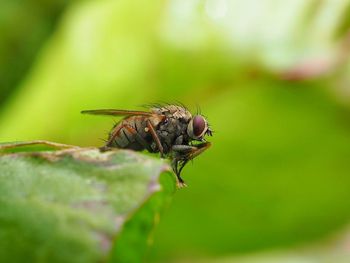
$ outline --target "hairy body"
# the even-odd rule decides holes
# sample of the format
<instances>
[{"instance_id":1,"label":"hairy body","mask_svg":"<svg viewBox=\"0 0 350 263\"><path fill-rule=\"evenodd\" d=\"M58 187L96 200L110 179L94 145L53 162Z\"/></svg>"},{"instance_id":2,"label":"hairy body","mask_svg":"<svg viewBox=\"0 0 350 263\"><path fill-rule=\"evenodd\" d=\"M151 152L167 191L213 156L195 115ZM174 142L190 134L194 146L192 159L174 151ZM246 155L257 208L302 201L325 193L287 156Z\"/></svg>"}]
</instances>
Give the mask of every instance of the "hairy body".
<instances>
[{"instance_id":1,"label":"hairy body","mask_svg":"<svg viewBox=\"0 0 350 263\"><path fill-rule=\"evenodd\" d=\"M189 120L192 118L192 115L186 108L174 105L168 105L160 108L152 108L150 112L154 114L154 116L130 116L125 118L114 126L109 136L106 146L109 147L114 147L131 149L139 151L144 149L150 152L155 153L160 151L156 143L153 138L148 125L149 121L151 123L163 147L163 154L167 155L170 153L173 145L177 145L188 144L190 140L189 136L187 134L187 128ZM144 144L140 138L144 139L145 143ZM165 116L160 119L159 116Z\"/></svg>"},{"instance_id":2,"label":"hairy body","mask_svg":"<svg viewBox=\"0 0 350 263\"><path fill-rule=\"evenodd\" d=\"M183 105L157 105L150 108L149 112L143 111L115 110L116 109L90 110L81 112L84 113L102 115L126 116L113 127L110 133L106 145L101 149L106 150L113 148L117 148L130 149L138 151L146 150L152 153L160 153L162 157L169 157L172 161L172 166L181 186L185 185L180 175L181 171L187 162L197 156L209 147L211 143L205 142L204 135L213 135L206 120L203 116L199 115L193 116ZM203 143L193 145L192 141L199 141Z\"/></svg>"}]
</instances>

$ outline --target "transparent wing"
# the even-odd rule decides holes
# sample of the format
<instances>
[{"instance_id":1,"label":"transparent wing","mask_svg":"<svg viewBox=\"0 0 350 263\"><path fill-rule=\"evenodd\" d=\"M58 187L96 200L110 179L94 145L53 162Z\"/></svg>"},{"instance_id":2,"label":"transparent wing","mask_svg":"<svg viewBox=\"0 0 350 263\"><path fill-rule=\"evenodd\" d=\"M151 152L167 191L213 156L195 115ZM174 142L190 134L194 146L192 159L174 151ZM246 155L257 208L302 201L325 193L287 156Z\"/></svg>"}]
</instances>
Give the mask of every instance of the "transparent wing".
<instances>
[{"instance_id":1,"label":"transparent wing","mask_svg":"<svg viewBox=\"0 0 350 263\"><path fill-rule=\"evenodd\" d=\"M137 115L146 116L152 116L153 114L149 112L141 111L127 110L109 109L98 109L96 110L85 110L80 112L83 114L101 115L120 116L133 116Z\"/></svg>"}]
</instances>

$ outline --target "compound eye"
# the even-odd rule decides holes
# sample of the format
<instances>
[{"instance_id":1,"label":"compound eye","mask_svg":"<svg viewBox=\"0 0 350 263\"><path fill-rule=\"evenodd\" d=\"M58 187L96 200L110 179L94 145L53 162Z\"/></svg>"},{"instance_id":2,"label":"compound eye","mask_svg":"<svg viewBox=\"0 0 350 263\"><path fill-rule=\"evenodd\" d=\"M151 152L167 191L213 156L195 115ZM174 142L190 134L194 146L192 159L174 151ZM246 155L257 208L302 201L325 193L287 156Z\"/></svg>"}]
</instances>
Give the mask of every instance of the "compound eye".
<instances>
[{"instance_id":1,"label":"compound eye","mask_svg":"<svg viewBox=\"0 0 350 263\"><path fill-rule=\"evenodd\" d=\"M198 137L198 138L202 136L205 132L207 128L207 124L205 120L202 116L198 115L196 115L193 119L193 132L194 136Z\"/></svg>"}]
</instances>

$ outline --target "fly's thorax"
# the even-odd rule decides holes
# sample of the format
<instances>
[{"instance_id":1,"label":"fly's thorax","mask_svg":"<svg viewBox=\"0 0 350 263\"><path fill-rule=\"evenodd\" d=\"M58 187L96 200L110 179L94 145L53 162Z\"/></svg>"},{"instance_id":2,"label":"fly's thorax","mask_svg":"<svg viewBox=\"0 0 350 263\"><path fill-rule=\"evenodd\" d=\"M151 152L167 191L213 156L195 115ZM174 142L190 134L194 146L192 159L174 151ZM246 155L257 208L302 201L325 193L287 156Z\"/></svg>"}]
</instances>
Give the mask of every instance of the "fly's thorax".
<instances>
[{"instance_id":1,"label":"fly's thorax","mask_svg":"<svg viewBox=\"0 0 350 263\"><path fill-rule=\"evenodd\" d=\"M187 123L182 120L171 117L170 117L164 122L160 123L160 124L157 130L157 134L159 138L163 145L165 153L169 152L174 144L176 144L177 139L181 136L183 139L181 140L182 142L184 138L186 142L188 139L186 131L187 127Z\"/></svg>"},{"instance_id":2,"label":"fly's thorax","mask_svg":"<svg viewBox=\"0 0 350 263\"><path fill-rule=\"evenodd\" d=\"M187 128L187 123L179 119L178 119L171 117L169 118L167 118L165 122L163 122L160 124L158 129L163 132L166 133L168 133L169 136L174 135L172 136L176 137L185 133Z\"/></svg>"},{"instance_id":3,"label":"fly's thorax","mask_svg":"<svg viewBox=\"0 0 350 263\"><path fill-rule=\"evenodd\" d=\"M164 105L166 106L150 108L152 113L164 115L168 118L182 119L186 121L189 121L192 117L191 113L184 107L177 105Z\"/></svg>"}]
</instances>

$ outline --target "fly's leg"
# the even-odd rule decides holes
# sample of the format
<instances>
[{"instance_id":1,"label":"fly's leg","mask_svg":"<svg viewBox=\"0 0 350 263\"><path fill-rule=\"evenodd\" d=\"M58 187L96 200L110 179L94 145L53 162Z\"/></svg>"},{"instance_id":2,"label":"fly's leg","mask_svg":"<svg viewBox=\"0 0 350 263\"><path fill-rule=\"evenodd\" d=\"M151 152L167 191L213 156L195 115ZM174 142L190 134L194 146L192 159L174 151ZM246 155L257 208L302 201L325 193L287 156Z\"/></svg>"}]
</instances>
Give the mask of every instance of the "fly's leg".
<instances>
[{"instance_id":1,"label":"fly's leg","mask_svg":"<svg viewBox=\"0 0 350 263\"><path fill-rule=\"evenodd\" d=\"M14 148L23 146L36 145L44 145L53 147L61 149L76 148L80 148L77 146L64 144L58 143L42 140L35 140L31 141L21 142L8 143L0 144L0 150L2 150Z\"/></svg>"},{"instance_id":2,"label":"fly's leg","mask_svg":"<svg viewBox=\"0 0 350 263\"><path fill-rule=\"evenodd\" d=\"M211 143L207 142L206 142L204 143L203 143L191 146L189 145L175 145L172 147L172 151L175 153L175 157L180 157L180 159L189 160L193 159L199 155L211 146Z\"/></svg>"},{"instance_id":3,"label":"fly's leg","mask_svg":"<svg viewBox=\"0 0 350 263\"><path fill-rule=\"evenodd\" d=\"M156 144L161 155L161 158L164 158L164 150L159 138L150 121L148 119L147 123L147 127L149 130L152 136L152 137Z\"/></svg>"},{"instance_id":4,"label":"fly's leg","mask_svg":"<svg viewBox=\"0 0 350 263\"><path fill-rule=\"evenodd\" d=\"M177 184L178 188L182 188L188 186L185 183L185 182L180 175L181 169L182 169L181 167L179 172L178 167L179 159L178 161L175 157L172 161L172 162L171 166L172 164L173 171L174 171L177 178Z\"/></svg>"},{"instance_id":5,"label":"fly's leg","mask_svg":"<svg viewBox=\"0 0 350 263\"><path fill-rule=\"evenodd\" d=\"M185 181L181 178L181 174L182 170L189 160L191 160L191 152L197 151L195 150L197 149L193 146L185 145L174 145L172 148L173 159L172 162L172 167L176 175L178 180L178 184L179 188L186 186Z\"/></svg>"},{"instance_id":6,"label":"fly's leg","mask_svg":"<svg viewBox=\"0 0 350 263\"><path fill-rule=\"evenodd\" d=\"M203 143L194 146L186 145L175 145L172 147L173 155L172 167L177 177L179 182L179 186L186 186L183 180L180 175L182 171L182 170L188 162L189 161L193 159L199 155L211 146L212 145L209 142Z\"/></svg>"}]
</instances>

